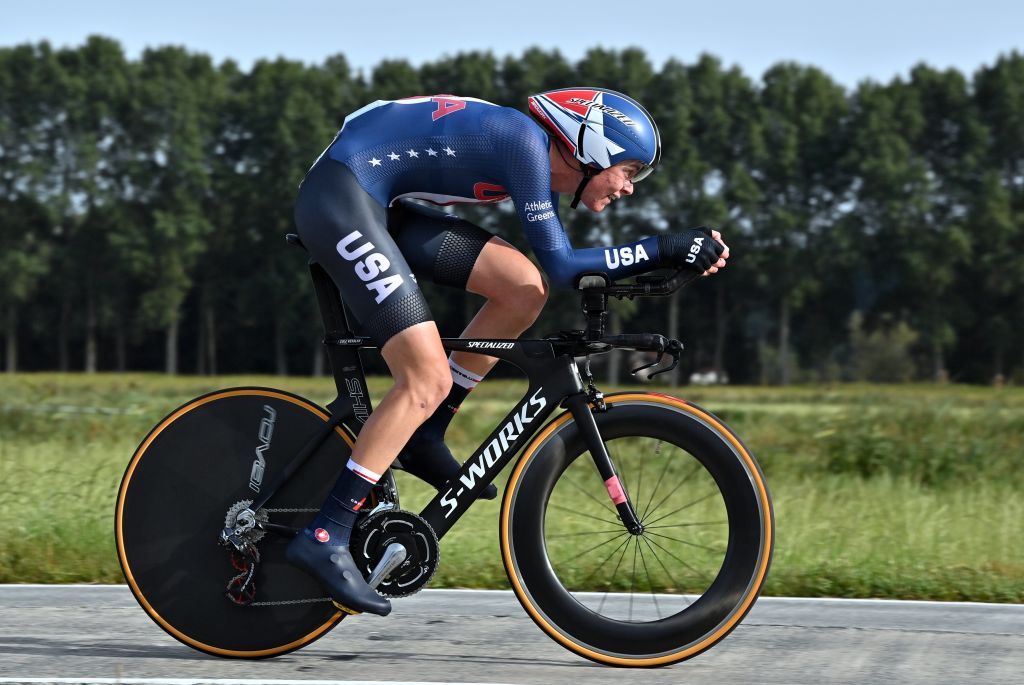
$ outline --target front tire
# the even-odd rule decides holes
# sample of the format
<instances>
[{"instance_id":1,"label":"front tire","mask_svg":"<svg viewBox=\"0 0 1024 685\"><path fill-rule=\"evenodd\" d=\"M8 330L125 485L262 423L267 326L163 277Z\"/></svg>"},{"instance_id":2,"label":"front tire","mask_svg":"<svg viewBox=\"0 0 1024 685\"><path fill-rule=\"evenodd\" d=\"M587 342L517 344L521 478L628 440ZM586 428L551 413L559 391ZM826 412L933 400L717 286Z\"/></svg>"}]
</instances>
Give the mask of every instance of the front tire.
<instances>
[{"instance_id":1,"label":"front tire","mask_svg":"<svg viewBox=\"0 0 1024 685\"><path fill-rule=\"evenodd\" d=\"M734 629L751 608L765 582L775 537L771 500L757 461L733 433L711 414L678 398L652 393L624 393L606 398L609 410L594 417L624 486L646 529L639 535L630 535L619 520L572 415L566 412L550 423L524 451L510 477L502 507L500 530L503 562L518 599L540 628L569 650L600 663L622 666L661 666L688 659L714 646Z\"/></svg>"}]
</instances>

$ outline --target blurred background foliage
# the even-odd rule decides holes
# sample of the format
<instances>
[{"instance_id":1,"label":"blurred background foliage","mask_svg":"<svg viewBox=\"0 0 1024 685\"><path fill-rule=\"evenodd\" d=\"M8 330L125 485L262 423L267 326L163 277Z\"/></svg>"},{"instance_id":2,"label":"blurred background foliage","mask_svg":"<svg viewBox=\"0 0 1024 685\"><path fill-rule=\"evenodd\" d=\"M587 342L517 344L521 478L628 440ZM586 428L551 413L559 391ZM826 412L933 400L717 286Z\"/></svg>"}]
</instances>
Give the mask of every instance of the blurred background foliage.
<instances>
[{"instance_id":1,"label":"blurred background foliage","mask_svg":"<svg viewBox=\"0 0 1024 685\"><path fill-rule=\"evenodd\" d=\"M14 370L161 370L171 373L323 374L319 322L302 252L285 246L297 184L349 112L372 100L454 92L525 110L525 96L539 90L583 83L621 90L644 102L661 126L665 151L661 169L628 201L598 215L561 208L565 227L576 245L606 244L706 223L721 228L734 253L726 272L671 298L613 310L613 327L672 334L687 342L688 352L673 384L695 370L746 383L943 380L984 383L1024 380L1024 55L1011 51L971 75L921 65L890 83L863 82L850 92L814 66L779 63L757 80L707 54L691 65L669 60L657 70L641 49L593 49L574 64L555 51L530 48L517 57L467 52L416 67L402 60L384 60L367 74L353 71L342 54L313 65L282 59L258 62L249 70L176 47L153 48L130 61L117 41L95 36L79 47L57 49L44 42L0 48L0 332L5 341L0 368ZM428 287L428 298L444 335L458 335L478 304L473 296ZM460 207L458 213L526 249L516 216L510 207ZM556 294L530 335L579 326L578 300ZM615 362L600 371L615 383L626 365Z\"/></svg>"},{"instance_id":2,"label":"blurred background foliage","mask_svg":"<svg viewBox=\"0 0 1024 685\"><path fill-rule=\"evenodd\" d=\"M1024 447L1024 389L925 384L847 384L761 388L729 386L686 389L685 396L727 421L754 451L763 466L775 505L777 546L765 593L775 595L871 597L1024 602L1024 471L1019 466ZM118 484L134 449L157 421L194 396L228 385L277 386L325 404L336 394L333 380L327 378L260 376L215 377L150 373L0 374L0 530L0 582L122 582L112 533ZM432 587L509 587L498 550L498 500L475 502L463 521L442 539L442 563ZM525 379L489 380L472 392L445 438L460 459L472 453L526 390ZM397 472L403 509L418 511L437 493L407 473ZM376 401L390 386L388 378L371 378L370 393ZM577 493L579 508L588 507L589 498ZM581 553L593 543L577 537ZM642 499L640 483L627 482ZM508 469L495 482L503 488Z\"/></svg>"}]
</instances>

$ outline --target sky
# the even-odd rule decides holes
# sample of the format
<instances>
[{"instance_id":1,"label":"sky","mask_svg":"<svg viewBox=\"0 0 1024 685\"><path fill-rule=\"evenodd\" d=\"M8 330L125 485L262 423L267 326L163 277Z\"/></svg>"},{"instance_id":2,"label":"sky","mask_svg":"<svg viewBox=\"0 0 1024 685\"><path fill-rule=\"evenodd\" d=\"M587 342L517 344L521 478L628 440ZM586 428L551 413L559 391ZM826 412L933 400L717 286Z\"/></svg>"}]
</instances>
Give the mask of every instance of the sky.
<instances>
[{"instance_id":1,"label":"sky","mask_svg":"<svg viewBox=\"0 0 1024 685\"><path fill-rule=\"evenodd\" d=\"M391 2L384 0L171 0L163 3L144 0L0 0L0 47L46 39L56 46L76 46L92 33L119 39L129 56L135 58L148 46L176 44L211 55L215 60L233 59L246 69L257 59L281 56L314 64L339 51L366 74L382 59L404 58L416 65L469 50L489 50L498 56L517 55L531 45L560 50L569 60L579 59L589 47L621 48L642 47L657 68L671 57L690 64L704 51L756 78L778 61L794 61L819 67L850 88L866 78L885 82L923 61L938 68L955 67L968 74L1011 50L1024 50L1024 0L816 0L738 0L643 0L558 2L554 0Z\"/></svg>"}]
</instances>

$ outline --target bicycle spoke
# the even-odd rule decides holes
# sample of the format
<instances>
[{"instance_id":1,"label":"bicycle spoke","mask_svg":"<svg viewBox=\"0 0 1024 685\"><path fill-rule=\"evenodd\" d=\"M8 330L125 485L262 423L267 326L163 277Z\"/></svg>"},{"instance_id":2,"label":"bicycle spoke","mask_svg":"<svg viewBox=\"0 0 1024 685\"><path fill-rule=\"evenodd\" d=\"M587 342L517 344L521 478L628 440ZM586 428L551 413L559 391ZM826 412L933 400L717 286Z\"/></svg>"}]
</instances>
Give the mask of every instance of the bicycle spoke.
<instances>
[{"instance_id":1,"label":"bicycle spoke","mask_svg":"<svg viewBox=\"0 0 1024 685\"><path fill-rule=\"evenodd\" d=\"M590 573L584 580L580 582L580 587L582 591L586 586L586 583L592 578L597 571L604 567L604 566L608 561L613 556L629 542L629 538L624 540L597 566Z\"/></svg>"},{"instance_id":2,"label":"bicycle spoke","mask_svg":"<svg viewBox=\"0 0 1024 685\"><path fill-rule=\"evenodd\" d=\"M621 521L612 521L605 519L573 509L559 505L549 503L549 507L570 513L599 521L611 525L621 525Z\"/></svg>"},{"instance_id":3,"label":"bicycle spoke","mask_svg":"<svg viewBox=\"0 0 1024 685\"><path fill-rule=\"evenodd\" d=\"M658 504L653 507L649 508L649 511L646 510L641 518L642 520L649 515L653 515L656 510L681 487L703 466L698 461L692 470L673 488L669 492Z\"/></svg>"},{"instance_id":4,"label":"bicycle spoke","mask_svg":"<svg viewBox=\"0 0 1024 685\"><path fill-rule=\"evenodd\" d=\"M664 538L695 547L713 552L717 554L724 554L725 550L716 549L711 547L661 534L652 532L651 535L653 535Z\"/></svg>"},{"instance_id":5,"label":"bicycle spoke","mask_svg":"<svg viewBox=\"0 0 1024 685\"><path fill-rule=\"evenodd\" d=\"M630 587L629 604L629 621L632 621L633 605L633 591L635 584L637 551L639 543L634 539L634 550L632 566L632 571Z\"/></svg>"},{"instance_id":6,"label":"bicycle spoke","mask_svg":"<svg viewBox=\"0 0 1024 685\"><path fill-rule=\"evenodd\" d=\"M625 531L615 536L583 551L570 559L567 560L563 563L569 563L588 553L597 549L617 539L623 535L630 535Z\"/></svg>"},{"instance_id":7,"label":"bicycle spoke","mask_svg":"<svg viewBox=\"0 0 1024 685\"><path fill-rule=\"evenodd\" d=\"M679 524L663 525L658 526L646 525L644 526L644 530L661 529L684 527L703 526L708 525L721 525L728 524L728 521L708 521L706 522L696 522Z\"/></svg>"},{"instance_id":8,"label":"bicycle spoke","mask_svg":"<svg viewBox=\"0 0 1024 685\"><path fill-rule=\"evenodd\" d=\"M603 500L599 499L569 478L565 478L564 481L573 486L586 496L597 503L601 509L616 516L616 511L609 506L610 500Z\"/></svg>"},{"instance_id":9,"label":"bicycle spoke","mask_svg":"<svg viewBox=\"0 0 1024 685\"><path fill-rule=\"evenodd\" d=\"M622 551L614 569L610 580L606 584L606 589L603 595L597 611L596 613L600 613L604 603L611 588L615 577L628 548L628 543L631 538L627 538L621 546Z\"/></svg>"},{"instance_id":10,"label":"bicycle spoke","mask_svg":"<svg viewBox=\"0 0 1024 685\"><path fill-rule=\"evenodd\" d=\"M636 494L634 498L630 498L637 503L641 500L641 496L643 479L644 468L646 460L647 459L641 458L640 463L640 469L638 477L638 481Z\"/></svg>"},{"instance_id":11,"label":"bicycle spoke","mask_svg":"<svg viewBox=\"0 0 1024 685\"><path fill-rule=\"evenodd\" d=\"M647 577L649 589L654 603L659 620L662 618L655 591L654 590L648 566L647 566L643 551L638 542L637 546L638 546L644 570Z\"/></svg>"},{"instance_id":12,"label":"bicycle spoke","mask_svg":"<svg viewBox=\"0 0 1024 685\"><path fill-rule=\"evenodd\" d=\"M716 490L705 496L691 502L673 511L658 518L650 522L653 524L686 509L712 497L719 492Z\"/></svg>"},{"instance_id":13,"label":"bicycle spoke","mask_svg":"<svg viewBox=\"0 0 1024 685\"><path fill-rule=\"evenodd\" d=\"M641 516L641 521L646 515L647 511L650 507L652 501L653 502L662 482L664 482L664 478L669 466L671 463L671 459L666 459L663 469L655 483L654 491L652 492L650 500L648 502L644 512Z\"/></svg>"},{"instance_id":14,"label":"bicycle spoke","mask_svg":"<svg viewBox=\"0 0 1024 685\"><path fill-rule=\"evenodd\" d=\"M562 533L546 535L546 538L551 539L551 538L568 537L584 535L599 534L621 533L624 530L621 528L616 530L594 531L587 531L568 533Z\"/></svg>"},{"instance_id":15,"label":"bicycle spoke","mask_svg":"<svg viewBox=\"0 0 1024 685\"><path fill-rule=\"evenodd\" d=\"M655 540L651 540L644 535L644 539L649 541L649 542L665 552L674 559L687 568L706 579L708 578L706 573L695 568L687 562L676 556L669 550Z\"/></svg>"},{"instance_id":16,"label":"bicycle spoke","mask_svg":"<svg viewBox=\"0 0 1024 685\"><path fill-rule=\"evenodd\" d=\"M665 563L661 559L654 548L645 536L641 536L643 540L648 546L650 548L651 552L662 567L672 584L676 588L681 592L686 591L682 584L675 580ZM692 603L683 596L685 602L688 608Z\"/></svg>"}]
</instances>

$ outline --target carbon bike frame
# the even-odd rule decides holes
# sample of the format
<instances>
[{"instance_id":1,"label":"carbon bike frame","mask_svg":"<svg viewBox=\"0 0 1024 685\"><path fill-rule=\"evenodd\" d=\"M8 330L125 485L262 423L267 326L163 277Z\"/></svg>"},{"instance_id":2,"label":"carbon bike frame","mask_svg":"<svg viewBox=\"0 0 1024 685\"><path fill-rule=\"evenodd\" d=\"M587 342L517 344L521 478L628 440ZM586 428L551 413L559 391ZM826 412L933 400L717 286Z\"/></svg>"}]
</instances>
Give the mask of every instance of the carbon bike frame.
<instances>
[{"instance_id":1,"label":"carbon bike frame","mask_svg":"<svg viewBox=\"0 0 1024 685\"><path fill-rule=\"evenodd\" d=\"M508 361L526 374L530 385L523 397L465 462L447 490L438 494L419 514L431 524L439 540L450 529L509 462L533 437L556 408L567 407L577 422L604 481L616 477L614 467L599 434L573 353L576 345L558 339L528 340L441 338L445 350L484 354ZM309 265L324 325L326 346L338 393L337 398L327 405L331 419L286 466L280 478L251 505L253 512L261 508L319 446L337 425L342 424L356 436L372 411L359 349L374 347L372 340L353 334L338 291L323 268L311 261ZM615 506L627 527L638 525L638 519L629 500Z\"/></svg>"}]
</instances>

